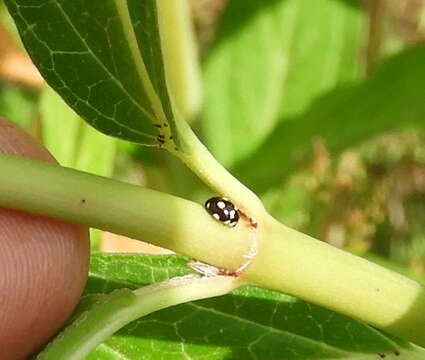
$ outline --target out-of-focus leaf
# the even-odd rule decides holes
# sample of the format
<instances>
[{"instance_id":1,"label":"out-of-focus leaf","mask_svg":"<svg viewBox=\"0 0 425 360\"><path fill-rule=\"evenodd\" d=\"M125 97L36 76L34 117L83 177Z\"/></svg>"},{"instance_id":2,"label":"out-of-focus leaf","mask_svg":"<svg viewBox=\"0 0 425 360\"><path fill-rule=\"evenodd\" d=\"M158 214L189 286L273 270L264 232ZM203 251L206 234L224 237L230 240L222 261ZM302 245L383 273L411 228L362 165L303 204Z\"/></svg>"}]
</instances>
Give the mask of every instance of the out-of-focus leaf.
<instances>
[{"instance_id":1,"label":"out-of-focus leaf","mask_svg":"<svg viewBox=\"0 0 425 360\"><path fill-rule=\"evenodd\" d=\"M165 309L149 315L128 325L97 348L87 359L112 359L259 359L287 360L296 359L336 359L379 360L384 354L388 359L419 360L425 356L425 351L396 338L390 337L364 324L324 309L278 293L253 287L244 287L222 297L184 304ZM78 310L80 314L85 310L93 311L97 300L101 300L104 307L101 294L122 288L135 288L176 276L187 274L192 271L185 265L188 259L178 256L116 255L94 254L91 261L90 276L83 302ZM99 321L103 321L98 313ZM106 319L111 314L105 314Z\"/></svg>"},{"instance_id":2,"label":"out-of-focus leaf","mask_svg":"<svg viewBox=\"0 0 425 360\"><path fill-rule=\"evenodd\" d=\"M421 127L425 125L425 103L422 98L425 91L425 72L422 67L425 62L425 46L410 49L388 60L367 80L360 84L333 91L318 99L305 114L282 123L264 142L258 151L250 159L236 166L235 173L246 183L258 191L262 192L281 182L303 162L312 156L312 140L321 139L331 153L335 154L360 143L382 132L397 128L417 126Z\"/></svg>"},{"instance_id":3,"label":"out-of-focus leaf","mask_svg":"<svg viewBox=\"0 0 425 360\"><path fill-rule=\"evenodd\" d=\"M116 143L115 139L109 137L82 123L80 133L81 137L80 142L81 140L79 151L76 159L75 168L83 170L88 172L105 176L111 176L113 171Z\"/></svg>"},{"instance_id":4,"label":"out-of-focus leaf","mask_svg":"<svg viewBox=\"0 0 425 360\"><path fill-rule=\"evenodd\" d=\"M48 88L43 93L40 102L40 112L42 124L42 133L43 143L47 148L55 157L61 165L104 176L110 176L112 172L116 143L115 139L111 138L100 133L89 126L52 90Z\"/></svg>"},{"instance_id":5,"label":"out-of-focus leaf","mask_svg":"<svg viewBox=\"0 0 425 360\"><path fill-rule=\"evenodd\" d=\"M315 97L336 86L359 78L361 68L358 54L362 43L363 35L363 12L356 0L350 4L342 1L328 0L315 1L305 0L277 0L266 2L255 0L247 1L230 1L220 25L217 40L206 61L205 70L206 90L205 109L203 123L204 134L207 144L212 151L224 164L229 165L249 155L273 129L279 119L302 112Z\"/></svg>"},{"instance_id":6,"label":"out-of-focus leaf","mask_svg":"<svg viewBox=\"0 0 425 360\"><path fill-rule=\"evenodd\" d=\"M363 74L363 66L360 53L365 41L365 30L366 20L361 1L357 0L346 1L340 0L324 0L312 2L307 0L295 1L290 1L292 7L291 12L293 19L291 23L292 29L286 29L290 34L290 41L288 45L289 61L288 74L284 84L283 99L280 109L281 118L292 116L304 112L311 103L319 96L336 87L358 80Z\"/></svg>"},{"instance_id":7,"label":"out-of-focus leaf","mask_svg":"<svg viewBox=\"0 0 425 360\"><path fill-rule=\"evenodd\" d=\"M40 101L40 112L42 128L42 140L44 145L58 161L61 165L69 167L75 166L75 162L79 140L79 131L81 124L81 120L63 101L53 90L48 88L43 91Z\"/></svg>"},{"instance_id":8,"label":"out-of-focus leaf","mask_svg":"<svg viewBox=\"0 0 425 360\"><path fill-rule=\"evenodd\" d=\"M113 0L75 1L19 0L7 0L6 4L16 23L24 44L33 60L47 81L75 111L93 126L106 134L145 144L155 144L157 131L152 124L160 122L174 126L172 113L167 91L161 52L157 17L156 0L141 1L133 0L123 1Z\"/></svg>"},{"instance_id":9,"label":"out-of-focus leaf","mask_svg":"<svg viewBox=\"0 0 425 360\"><path fill-rule=\"evenodd\" d=\"M34 117L36 97L34 94L27 93L18 87L10 85L0 86L0 116L7 118L21 127L27 129L30 125Z\"/></svg>"},{"instance_id":10,"label":"out-of-focus leaf","mask_svg":"<svg viewBox=\"0 0 425 360\"><path fill-rule=\"evenodd\" d=\"M311 221L311 203L314 199L306 186L306 174L296 174L299 175L289 179L285 186L273 188L269 191L263 194L262 199L265 206L272 215L277 219L285 223L285 225L292 227L298 230L304 230L306 225Z\"/></svg>"}]
</instances>

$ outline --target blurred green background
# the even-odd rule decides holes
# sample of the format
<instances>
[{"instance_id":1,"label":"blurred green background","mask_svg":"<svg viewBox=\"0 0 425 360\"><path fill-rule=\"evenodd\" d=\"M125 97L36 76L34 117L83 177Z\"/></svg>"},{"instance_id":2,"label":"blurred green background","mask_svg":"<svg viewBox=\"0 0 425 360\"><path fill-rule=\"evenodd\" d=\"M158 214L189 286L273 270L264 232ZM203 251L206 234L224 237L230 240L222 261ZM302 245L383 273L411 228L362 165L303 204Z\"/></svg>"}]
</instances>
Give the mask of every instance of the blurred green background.
<instances>
[{"instance_id":1,"label":"blurred green background","mask_svg":"<svg viewBox=\"0 0 425 360\"><path fill-rule=\"evenodd\" d=\"M203 108L190 122L198 135L221 162L262 197L271 214L284 223L334 245L384 263L395 263L422 276L425 271L425 0L315 0L229 0L191 0L192 12L203 75ZM107 137L93 130L74 114L42 80L25 54L9 16L0 4L0 115L16 123L41 141L63 165L164 191L203 203L211 194L183 165L161 150L142 147ZM124 251L135 247L110 236L93 231L93 249Z\"/></svg>"}]
</instances>

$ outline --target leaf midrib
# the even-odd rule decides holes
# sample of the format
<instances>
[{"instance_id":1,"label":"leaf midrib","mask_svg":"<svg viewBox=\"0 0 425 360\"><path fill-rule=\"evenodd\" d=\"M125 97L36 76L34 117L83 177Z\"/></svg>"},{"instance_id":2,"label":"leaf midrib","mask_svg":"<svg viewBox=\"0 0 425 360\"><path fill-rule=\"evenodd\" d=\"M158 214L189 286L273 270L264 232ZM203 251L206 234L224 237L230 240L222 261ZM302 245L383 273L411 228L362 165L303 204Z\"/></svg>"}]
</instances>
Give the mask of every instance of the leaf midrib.
<instances>
[{"instance_id":1,"label":"leaf midrib","mask_svg":"<svg viewBox=\"0 0 425 360\"><path fill-rule=\"evenodd\" d=\"M139 47L133 27L128 25L132 23L131 20L127 2L123 2L122 0L113 0L117 10L118 15L121 21L123 32L128 44L133 61L137 70L137 73L143 89L144 89L149 100L153 111L157 119L162 123L167 122L167 120L160 100L152 84L142 56Z\"/></svg>"},{"instance_id":2,"label":"leaf midrib","mask_svg":"<svg viewBox=\"0 0 425 360\"><path fill-rule=\"evenodd\" d=\"M65 11L59 3L60 2L54 1L59 10L62 14L64 18L84 45L93 58L111 79L140 111L146 116L153 122L155 121L154 116L143 107L141 105L133 96L129 94L127 90L123 87L119 80L108 70L96 54L92 50L85 40L81 35L77 28L75 27ZM131 131L133 131L141 135L146 135L136 129L126 126L112 118L110 119L121 127L123 127Z\"/></svg>"}]
</instances>

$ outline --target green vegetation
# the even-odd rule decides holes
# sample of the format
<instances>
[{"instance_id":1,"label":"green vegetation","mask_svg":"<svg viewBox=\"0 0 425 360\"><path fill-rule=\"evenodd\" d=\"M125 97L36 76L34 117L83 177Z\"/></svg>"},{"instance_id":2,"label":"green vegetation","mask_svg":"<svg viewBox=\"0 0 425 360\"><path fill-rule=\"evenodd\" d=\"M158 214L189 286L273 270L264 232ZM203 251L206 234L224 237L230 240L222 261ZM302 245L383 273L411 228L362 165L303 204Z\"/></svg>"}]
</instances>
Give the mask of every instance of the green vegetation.
<instances>
[{"instance_id":1,"label":"green vegetation","mask_svg":"<svg viewBox=\"0 0 425 360\"><path fill-rule=\"evenodd\" d=\"M0 204L74 222L139 239L176 251L179 255L160 256L93 253L87 288L68 326L38 355L39 359L239 359L425 359L425 331L424 247L425 173L424 138L425 46L419 42L423 27L418 11L415 34L403 32L399 9L386 3L385 17L357 1L321 0L230 1L224 8L207 11L197 4L198 45L193 33L187 7L170 0L85 1L5 0L25 47L51 89L27 92L9 84L1 85L0 112L27 129L41 128L39 136L64 167L0 154ZM228 197L241 210L241 219L234 229L216 222L201 205L212 194ZM247 266L240 275L200 277L186 263L192 258L232 272L246 262ZM127 184L142 172L144 187ZM202 46L202 65L198 65L195 49ZM246 255L255 251L248 266ZM299 231L303 231L325 241L319 241ZM100 247L98 232L94 248ZM32 119L36 108L40 119ZM30 104L23 112L22 103Z\"/></svg>"}]
</instances>

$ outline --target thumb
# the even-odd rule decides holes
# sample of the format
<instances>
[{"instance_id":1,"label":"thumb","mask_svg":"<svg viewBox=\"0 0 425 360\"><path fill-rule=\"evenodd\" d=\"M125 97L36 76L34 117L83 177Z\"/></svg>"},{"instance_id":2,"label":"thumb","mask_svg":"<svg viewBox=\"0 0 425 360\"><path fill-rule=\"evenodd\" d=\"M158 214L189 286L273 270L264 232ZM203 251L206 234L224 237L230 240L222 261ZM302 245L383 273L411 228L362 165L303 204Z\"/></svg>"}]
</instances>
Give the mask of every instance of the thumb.
<instances>
[{"instance_id":1,"label":"thumb","mask_svg":"<svg viewBox=\"0 0 425 360\"><path fill-rule=\"evenodd\" d=\"M11 360L24 359L44 345L61 327L76 305L83 289L87 277L89 253L88 236L88 228L46 217L0 207L0 352L2 360ZM12 154L51 162L55 162L51 155L26 133L0 117L0 152Z\"/></svg>"}]
</instances>

